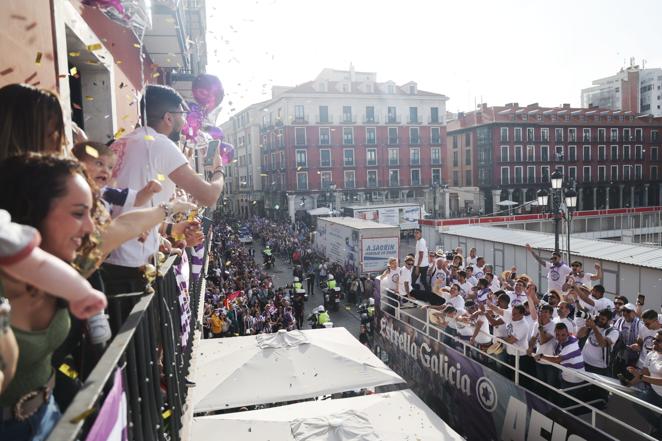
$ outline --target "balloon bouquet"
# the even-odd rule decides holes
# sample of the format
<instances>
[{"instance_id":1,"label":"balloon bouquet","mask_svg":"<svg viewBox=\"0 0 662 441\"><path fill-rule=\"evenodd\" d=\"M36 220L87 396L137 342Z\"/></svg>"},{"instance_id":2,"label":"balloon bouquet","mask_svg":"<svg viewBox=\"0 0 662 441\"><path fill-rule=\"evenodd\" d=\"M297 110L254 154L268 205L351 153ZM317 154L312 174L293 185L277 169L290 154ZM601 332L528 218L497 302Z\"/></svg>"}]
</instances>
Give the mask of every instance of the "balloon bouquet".
<instances>
[{"instance_id":1,"label":"balloon bouquet","mask_svg":"<svg viewBox=\"0 0 662 441\"><path fill-rule=\"evenodd\" d=\"M221 140L219 150L224 165L229 164L233 159L235 150L233 145L228 143L224 142L224 134L221 128L209 125L205 126L205 120L208 114L218 107L224 99L224 89L218 77L208 74L200 74L194 80L192 86L192 92L195 102L188 103L189 110L185 126L183 127L182 132L187 141L197 143L203 135L200 132L204 132L214 140Z\"/></svg>"}]
</instances>

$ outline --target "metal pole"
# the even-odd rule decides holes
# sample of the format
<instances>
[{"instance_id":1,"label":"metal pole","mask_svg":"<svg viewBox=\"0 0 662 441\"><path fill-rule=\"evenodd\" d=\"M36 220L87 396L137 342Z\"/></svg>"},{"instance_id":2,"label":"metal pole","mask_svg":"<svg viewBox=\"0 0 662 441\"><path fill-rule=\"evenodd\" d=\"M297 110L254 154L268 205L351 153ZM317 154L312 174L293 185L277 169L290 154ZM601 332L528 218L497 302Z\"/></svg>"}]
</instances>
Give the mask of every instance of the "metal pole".
<instances>
[{"instance_id":1,"label":"metal pole","mask_svg":"<svg viewBox=\"0 0 662 441\"><path fill-rule=\"evenodd\" d=\"M571 264L572 260L571 259L571 252L570 243L571 229L572 217L570 213L570 209L568 209L567 220L567 251L568 259L566 263Z\"/></svg>"},{"instance_id":2,"label":"metal pole","mask_svg":"<svg viewBox=\"0 0 662 441\"><path fill-rule=\"evenodd\" d=\"M558 195L558 191L554 191L553 198L554 217L555 227L555 252L559 252L560 248L560 201Z\"/></svg>"}]
</instances>

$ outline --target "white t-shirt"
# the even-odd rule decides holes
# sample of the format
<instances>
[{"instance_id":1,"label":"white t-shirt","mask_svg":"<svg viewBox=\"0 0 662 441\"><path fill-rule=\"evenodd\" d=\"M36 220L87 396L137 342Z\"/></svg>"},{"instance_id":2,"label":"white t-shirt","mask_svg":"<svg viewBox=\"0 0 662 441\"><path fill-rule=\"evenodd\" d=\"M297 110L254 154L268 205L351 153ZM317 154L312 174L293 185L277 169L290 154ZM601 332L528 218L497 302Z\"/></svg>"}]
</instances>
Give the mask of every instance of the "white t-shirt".
<instances>
[{"instance_id":1,"label":"white t-shirt","mask_svg":"<svg viewBox=\"0 0 662 441\"><path fill-rule=\"evenodd\" d=\"M573 283L577 286L583 285L588 287L592 287L592 282L591 277L595 276L595 274L585 272L582 277L579 277L571 272L571 276L575 279L575 283Z\"/></svg>"},{"instance_id":2,"label":"white t-shirt","mask_svg":"<svg viewBox=\"0 0 662 441\"><path fill-rule=\"evenodd\" d=\"M414 258L415 266L427 267L429 263L428 254L428 250L425 239L422 237L416 241L415 256ZM420 265L418 265L419 257L421 250L423 253L423 257Z\"/></svg>"},{"instance_id":3,"label":"white t-shirt","mask_svg":"<svg viewBox=\"0 0 662 441\"><path fill-rule=\"evenodd\" d=\"M408 295L411 290L412 286L412 272L406 265L400 268L400 273L398 279L398 291L400 295L404 296ZM406 290L405 286L405 282L407 282L409 286L409 291Z\"/></svg>"},{"instance_id":4,"label":"white t-shirt","mask_svg":"<svg viewBox=\"0 0 662 441\"><path fill-rule=\"evenodd\" d=\"M646 327L642 320L639 327L638 336L643 342L641 349L640 356L636 366L640 368L643 367L647 356L653 349L654 343L654 339L658 331L659 330L651 330Z\"/></svg>"},{"instance_id":5,"label":"white t-shirt","mask_svg":"<svg viewBox=\"0 0 662 441\"><path fill-rule=\"evenodd\" d=\"M513 306L520 304L523 304L528 300L526 292L522 291L521 291L519 295L514 291L507 291L508 296L509 294L510 300L510 305Z\"/></svg>"},{"instance_id":6,"label":"white t-shirt","mask_svg":"<svg viewBox=\"0 0 662 441\"><path fill-rule=\"evenodd\" d=\"M442 269L436 269L431 278L431 287L432 291L436 293L440 293L442 288L446 285L446 281L447 277L446 272Z\"/></svg>"},{"instance_id":7,"label":"white t-shirt","mask_svg":"<svg viewBox=\"0 0 662 441\"><path fill-rule=\"evenodd\" d=\"M550 320L547 324L543 326L545 333L553 337L545 343L541 343L540 340L539 322L535 321L532 327L532 337L535 337L537 340L536 347L536 354L550 355L554 355L554 352L557 342L554 337L555 333L555 327L556 323L554 321Z\"/></svg>"},{"instance_id":8,"label":"white t-shirt","mask_svg":"<svg viewBox=\"0 0 662 441\"><path fill-rule=\"evenodd\" d=\"M124 137L114 142L111 147L117 156L117 162L113 174L117 187L140 190L152 179L161 180L162 190L153 196L151 206L155 206L170 200L175 191L176 185L169 177L171 173L183 165L188 164L186 157L170 139L149 127L141 127ZM157 252L159 247L158 227L153 227L143 244L136 239L131 239L112 252L107 262L117 265L128 267L139 267L145 264L150 256ZM114 209L114 215L133 210L136 207L127 207L122 209Z\"/></svg>"},{"instance_id":9,"label":"white t-shirt","mask_svg":"<svg viewBox=\"0 0 662 441\"><path fill-rule=\"evenodd\" d=\"M548 286L548 290L555 289L562 293L562 287L571 271L571 269L568 265L564 263L558 266L554 266L551 262L547 261L545 264L547 271Z\"/></svg>"},{"instance_id":10,"label":"white t-shirt","mask_svg":"<svg viewBox=\"0 0 662 441\"><path fill-rule=\"evenodd\" d=\"M461 311L459 310L464 310L465 304L464 298L460 295L458 295L454 297L450 296L444 296L445 300L446 298L446 303L452 305L456 310Z\"/></svg>"},{"instance_id":11,"label":"white t-shirt","mask_svg":"<svg viewBox=\"0 0 662 441\"><path fill-rule=\"evenodd\" d=\"M591 294L590 298L594 303L594 305L591 305L585 302L580 298L578 299L581 307L586 310L592 315L596 315L604 309L609 309L614 312L615 306L613 302L605 296L599 299L594 298ZM575 323L578 330L585 325L585 319L581 318L576 318Z\"/></svg>"},{"instance_id":12,"label":"white t-shirt","mask_svg":"<svg viewBox=\"0 0 662 441\"><path fill-rule=\"evenodd\" d=\"M473 286L470 282L466 281L464 283L460 284L461 291L461 295L466 298L466 296L470 294L472 291Z\"/></svg>"},{"instance_id":13,"label":"white t-shirt","mask_svg":"<svg viewBox=\"0 0 662 441\"><path fill-rule=\"evenodd\" d=\"M468 266L473 266L475 267L477 260L477 256L475 257L468 256L465 261L467 267Z\"/></svg>"},{"instance_id":14,"label":"white t-shirt","mask_svg":"<svg viewBox=\"0 0 662 441\"><path fill-rule=\"evenodd\" d=\"M528 341L530 333L530 328L526 320L523 318L517 321L510 321L507 326L507 336L514 336L517 340L506 348L506 352L510 355L515 355L519 352L520 355L526 355L528 347Z\"/></svg>"},{"instance_id":15,"label":"white t-shirt","mask_svg":"<svg viewBox=\"0 0 662 441\"><path fill-rule=\"evenodd\" d=\"M662 355L656 351L651 351L646 357L644 364L644 367L648 368L652 377L658 378L662 378ZM651 385L652 389L660 396L662 396L662 386L656 385Z\"/></svg>"},{"instance_id":16,"label":"white t-shirt","mask_svg":"<svg viewBox=\"0 0 662 441\"><path fill-rule=\"evenodd\" d=\"M607 328L598 328L600 333L606 338L611 341L611 345L604 347L600 346L593 330L590 331L582 351L583 358L585 363L594 367L603 368L608 367L608 355L612 350L619 337L619 331L613 328L612 327L606 335Z\"/></svg>"},{"instance_id":17,"label":"white t-shirt","mask_svg":"<svg viewBox=\"0 0 662 441\"><path fill-rule=\"evenodd\" d=\"M399 289L399 278L400 270L399 268L393 269L389 268L388 272L382 280L381 278L381 286L385 289L389 289L395 291Z\"/></svg>"}]
</instances>

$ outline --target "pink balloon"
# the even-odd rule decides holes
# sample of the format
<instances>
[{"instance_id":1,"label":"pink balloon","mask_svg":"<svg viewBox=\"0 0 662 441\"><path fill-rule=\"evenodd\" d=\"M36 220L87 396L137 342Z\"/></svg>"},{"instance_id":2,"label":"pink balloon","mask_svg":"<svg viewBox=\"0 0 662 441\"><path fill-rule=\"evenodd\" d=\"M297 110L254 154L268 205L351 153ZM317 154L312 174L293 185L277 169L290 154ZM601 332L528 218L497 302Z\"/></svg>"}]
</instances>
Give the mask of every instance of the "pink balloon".
<instances>
[{"instance_id":1,"label":"pink balloon","mask_svg":"<svg viewBox=\"0 0 662 441\"><path fill-rule=\"evenodd\" d=\"M231 163L234 157L235 149L233 145L225 142L221 142L220 154L221 156L222 162L225 166L226 165Z\"/></svg>"},{"instance_id":2,"label":"pink balloon","mask_svg":"<svg viewBox=\"0 0 662 441\"><path fill-rule=\"evenodd\" d=\"M218 107L224 99L224 90L220 80L216 76L208 74L199 74L194 80L192 86L192 92L193 96L197 102L202 107L204 111L209 112Z\"/></svg>"},{"instance_id":3,"label":"pink balloon","mask_svg":"<svg viewBox=\"0 0 662 441\"><path fill-rule=\"evenodd\" d=\"M200 129L201 129L204 116L199 110L190 110L187 115L186 122L182 129L182 133L187 140L191 141L197 138Z\"/></svg>"},{"instance_id":4,"label":"pink balloon","mask_svg":"<svg viewBox=\"0 0 662 441\"><path fill-rule=\"evenodd\" d=\"M223 140L224 138L224 133L222 129L218 127L210 127L205 131L215 140Z\"/></svg>"}]
</instances>

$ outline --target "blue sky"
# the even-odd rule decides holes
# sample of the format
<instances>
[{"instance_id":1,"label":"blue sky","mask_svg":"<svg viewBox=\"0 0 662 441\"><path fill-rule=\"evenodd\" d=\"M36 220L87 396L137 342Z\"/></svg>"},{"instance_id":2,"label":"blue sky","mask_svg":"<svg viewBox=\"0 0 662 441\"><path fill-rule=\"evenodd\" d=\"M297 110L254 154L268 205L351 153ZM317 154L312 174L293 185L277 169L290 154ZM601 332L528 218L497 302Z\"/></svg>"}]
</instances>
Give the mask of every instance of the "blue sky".
<instances>
[{"instance_id":1,"label":"blue sky","mask_svg":"<svg viewBox=\"0 0 662 441\"><path fill-rule=\"evenodd\" d=\"M555 1L487 0L462 1L422 0L393 1L355 0L239 0L233 1L207 0L209 73L219 75L227 92L219 122L248 105L270 98L271 85L295 85L311 80L324 68L347 69L351 61L357 71L377 72L379 81L392 80L399 84L412 80L418 82L420 89L449 95L447 109L469 111L479 100L495 105L516 102L523 104L538 102L542 105L553 106L563 103L580 104L580 90L594 79L614 74L634 57L638 65L646 59L646 67L662 67L662 25L662 1L650 0L559 0Z\"/></svg>"}]
</instances>

